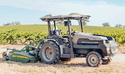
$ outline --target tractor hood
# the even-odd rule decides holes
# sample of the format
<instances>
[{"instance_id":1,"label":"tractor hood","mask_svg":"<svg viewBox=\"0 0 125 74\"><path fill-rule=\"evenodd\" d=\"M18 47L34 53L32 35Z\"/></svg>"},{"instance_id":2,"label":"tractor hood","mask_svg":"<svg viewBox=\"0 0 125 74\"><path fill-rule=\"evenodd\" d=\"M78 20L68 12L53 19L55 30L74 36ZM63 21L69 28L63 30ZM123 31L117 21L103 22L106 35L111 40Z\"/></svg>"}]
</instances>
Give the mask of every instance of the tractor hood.
<instances>
[{"instance_id":1,"label":"tractor hood","mask_svg":"<svg viewBox=\"0 0 125 74\"><path fill-rule=\"evenodd\" d=\"M73 39L74 44L77 44L77 42L79 39L83 39L96 40L113 40L113 38L108 36L100 35L88 33L77 32L74 36Z\"/></svg>"}]
</instances>

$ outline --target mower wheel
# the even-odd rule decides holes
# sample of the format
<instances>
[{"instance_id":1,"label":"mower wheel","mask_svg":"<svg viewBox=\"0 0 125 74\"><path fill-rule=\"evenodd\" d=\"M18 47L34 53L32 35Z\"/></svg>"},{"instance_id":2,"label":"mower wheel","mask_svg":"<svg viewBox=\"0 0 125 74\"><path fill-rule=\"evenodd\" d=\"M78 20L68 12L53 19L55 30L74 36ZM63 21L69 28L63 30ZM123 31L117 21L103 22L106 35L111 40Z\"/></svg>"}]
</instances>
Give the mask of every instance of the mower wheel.
<instances>
[{"instance_id":1,"label":"mower wheel","mask_svg":"<svg viewBox=\"0 0 125 74\"><path fill-rule=\"evenodd\" d=\"M59 48L56 43L52 42L53 41L49 41L45 43L44 43L41 48L39 53L41 60L42 61L46 63L47 64L54 64L58 62L60 57L59 54Z\"/></svg>"},{"instance_id":2,"label":"mower wheel","mask_svg":"<svg viewBox=\"0 0 125 74\"><path fill-rule=\"evenodd\" d=\"M92 51L88 53L86 57L86 61L88 65L92 67L96 67L102 64L102 59L101 55L97 52L96 51Z\"/></svg>"},{"instance_id":3,"label":"mower wheel","mask_svg":"<svg viewBox=\"0 0 125 74\"><path fill-rule=\"evenodd\" d=\"M7 53L5 52L3 52L2 57L6 59L4 60L10 60L5 57L7 57Z\"/></svg>"}]
</instances>

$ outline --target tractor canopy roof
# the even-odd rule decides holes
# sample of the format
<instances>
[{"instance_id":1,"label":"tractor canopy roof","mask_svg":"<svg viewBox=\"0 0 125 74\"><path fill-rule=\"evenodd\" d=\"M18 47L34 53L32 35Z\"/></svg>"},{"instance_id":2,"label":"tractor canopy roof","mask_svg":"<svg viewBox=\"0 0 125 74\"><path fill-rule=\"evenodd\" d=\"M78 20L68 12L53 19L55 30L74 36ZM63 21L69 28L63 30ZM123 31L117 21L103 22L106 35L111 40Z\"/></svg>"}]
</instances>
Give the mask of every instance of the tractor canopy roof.
<instances>
[{"instance_id":1,"label":"tractor canopy roof","mask_svg":"<svg viewBox=\"0 0 125 74\"><path fill-rule=\"evenodd\" d=\"M52 15L47 15L41 18L39 18L43 21L47 21L45 22L50 21L57 21L70 19L74 20L72 19L76 20L85 19L83 20L90 19L88 18L92 16L86 15L85 15L77 13L72 13L68 15L54 15L50 14Z\"/></svg>"}]
</instances>

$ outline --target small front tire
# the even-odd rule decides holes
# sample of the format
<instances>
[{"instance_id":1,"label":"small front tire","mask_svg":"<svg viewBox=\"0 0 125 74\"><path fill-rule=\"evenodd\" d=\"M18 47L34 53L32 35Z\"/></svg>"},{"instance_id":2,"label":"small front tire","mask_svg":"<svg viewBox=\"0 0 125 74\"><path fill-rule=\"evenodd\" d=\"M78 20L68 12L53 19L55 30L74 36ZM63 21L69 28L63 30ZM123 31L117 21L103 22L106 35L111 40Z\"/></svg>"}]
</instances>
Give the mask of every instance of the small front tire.
<instances>
[{"instance_id":1,"label":"small front tire","mask_svg":"<svg viewBox=\"0 0 125 74\"><path fill-rule=\"evenodd\" d=\"M97 52L96 51L92 51L88 53L86 57L86 61L88 65L92 67L96 67L102 64L102 59L101 55Z\"/></svg>"}]
</instances>

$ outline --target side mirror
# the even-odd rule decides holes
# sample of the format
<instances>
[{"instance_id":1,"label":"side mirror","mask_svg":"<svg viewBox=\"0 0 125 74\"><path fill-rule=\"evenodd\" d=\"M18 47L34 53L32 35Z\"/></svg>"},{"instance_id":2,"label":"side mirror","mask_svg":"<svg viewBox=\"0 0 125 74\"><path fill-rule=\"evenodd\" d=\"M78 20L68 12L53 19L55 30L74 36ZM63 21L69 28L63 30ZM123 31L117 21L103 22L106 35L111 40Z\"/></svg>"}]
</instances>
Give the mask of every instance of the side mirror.
<instances>
[{"instance_id":1,"label":"side mirror","mask_svg":"<svg viewBox=\"0 0 125 74\"><path fill-rule=\"evenodd\" d=\"M68 21L64 21L64 26L68 26ZM70 26L71 25L71 21L69 21Z\"/></svg>"}]
</instances>

